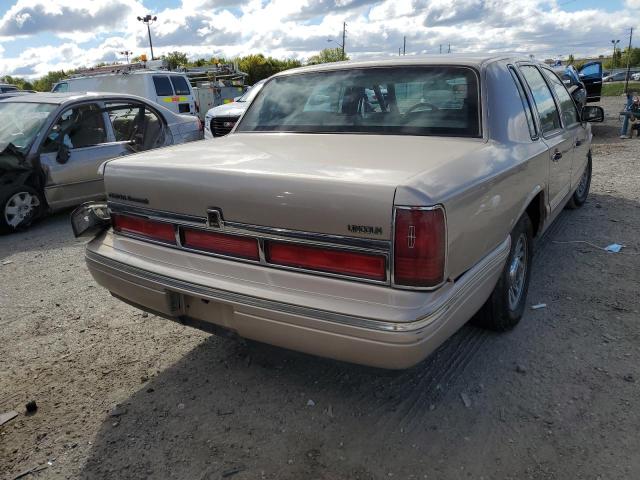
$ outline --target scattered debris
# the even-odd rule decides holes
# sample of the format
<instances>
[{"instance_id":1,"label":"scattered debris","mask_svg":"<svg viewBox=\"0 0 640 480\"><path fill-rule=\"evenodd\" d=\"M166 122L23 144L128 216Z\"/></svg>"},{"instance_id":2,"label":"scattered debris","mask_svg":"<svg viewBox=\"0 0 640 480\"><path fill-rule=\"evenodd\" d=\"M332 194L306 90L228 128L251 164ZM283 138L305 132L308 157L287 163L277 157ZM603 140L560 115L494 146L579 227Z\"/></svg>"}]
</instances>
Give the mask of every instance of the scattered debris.
<instances>
[{"instance_id":1,"label":"scattered debris","mask_svg":"<svg viewBox=\"0 0 640 480\"><path fill-rule=\"evenodd\" d=\"M15 417L19 415L17 411L9 411L4 413L0 414L0 426L1 426L15 418Z\"/></svg>"},{"instance_id":2,"label":"scattered debris","mask_svg":"<svg viewBox=\"0 0 640 480\"><path fill-rule=\"evenodd\" d=\"M217 411L217 415L220 416L224 416L231 415L235 413L233 409L228 410L224 410L218 409Z\"/></svg>"},{"instance_id":3,"label":"scattered debris","mask_svg":"<svg viewBox=\"0 0 640 480\"><path fill-rule=\"evenodd\" d=\"M306 405L311 407L315 406L315 402L311 399L309 399L306 404Z\"/></svg>"},{"instance_id":4,"label":"scattered debris","mask_svg":"<svg viewBox=\"0 0 640 480\"><path fill-rule=\"evenodd\" d=\"M28 475L36 473L41 471L49 467L49 465L44 465L42 466L34 467L30 469L24 471L13 477L13 480L17 480L27 476Z\"/></svg>"},{"instance_id":5,"label":"scattered debris","mask_svg":"<svg viewBox=\"0 0 640 480\"><path fill-rule=\"evenodd\" d=\"M183 403L179 403L177 406L178 410L183 410L185 408L185 404Z\"/></svg>"},{"instance_id":6,"label":"scattered debris","mask_svg":"<svg viewBox=\"0 0 640 480\"><path fill-rule=\"evenodd\" d=\"M521 364L517 364L515 369L517 373L526 374L527 372L526 368L522 365Z\"/></svg>"},{"instance_id":7,"label":"scattered debris","mask_svg":"<svg viewBox=\"0 0 640 480\"><path fill-rule=\"evenodd\" d=\"M6 260L8 261L3 261L2 264L3 266L12 264L14 262L10 260Z\"/></svg>"},{"instance_id":8,"label":"scattered debris","mask_svg":"<svg viewBox=\"0 0 640 480\"><path fill-rule=\"evenodd\" d=\"M245 469L241 467L237 467L223 472L222 471L222 476L223 478L227 478L232 476L243 471Z\"/></svg>"},{"instance_id":9,"label":"scattered debris","mask_svg":"<svg viewBox=\"0 0 640 480\"><path fill-rule=\"evenodd\" d=\"M628 374L623 377L624 382L625 381L631 383L635 382L635 380L632 374Z\"/></svg>"},{"instance_id":10,"label":"scattered debris","mask_svg":"<svg viewBox=\"0 0 640 480\"><path fill-rule=\"evenodd\" d=\"M142 318L148 318L149 314L147 312L143 312L141 315Z\"/></svg>"},{"instance_id":11,"label":"scattered debris","mask_svg":"<svg viewBox=\"0 0 640 480\"><path fill-rule=\"evenodd\" d=\"M534 310L542 309L547 307L547 304L545 303L541 303L531 306L531 309Z\"/></svg>"},{"instance_id":12,"label":"scattered debris","mask_svg":"<svg viewBox=\"0 0 640 480\"><path fill-rule=\"evenodd\" d=\"M33 414L37 411L38 407L35 400L30 400L25 406L27 414Z\"/></svg>"},{"instance_id":13,"label":"scattered debris","mask_svg":"<svg viewBox=\"0 0 640 480\"><path fill-rule=\"evenodd\" d=\"M606 247L605 248L606 251L612 253L619 253L623 247L624 246L616 243L612 243L614 244L611 244Z\"/></svg>"},{"instance_id":14,"label":"scattered debris","mask_svg":"<svg viewBox=\"0 0 640 480\"><path fill-rule=\"evenodd\" d=\"M434 411L436 407L435 404L431 403L433 404L430 404L428 408L430 412L431 411Z\"/></svg>"},{"instance_id":15,"label":"scattered debris","mask_svg":"<svg viewBox=\"0 0 640 480\"><path fill-rule=\"evenodd\" d=\"M466 393L462 392L460 395L461 398L466 408L470 408L472 405L471 399L469 397Z\"/></svg>"},{"instance_id":16,"label":"scattered debris","mask_svg":"<svg viewBox=\"0 0 640 480\"><path fill-rule=\"evenodd\" d=\"M329 405L327 411L327 413L329 417L333 417L334 416L333 413L332 405Z\"/></svg>"},{"instance_id":17,"label":"scattered debris","mask_svg":"<svg viewBox=\"0 0 640 480\"><path fill-rule=\"evenodd\" d=\"M108 413L112 417L119 417L127 413L126 409L117 405Z\"/></svg>"}]
</instances>

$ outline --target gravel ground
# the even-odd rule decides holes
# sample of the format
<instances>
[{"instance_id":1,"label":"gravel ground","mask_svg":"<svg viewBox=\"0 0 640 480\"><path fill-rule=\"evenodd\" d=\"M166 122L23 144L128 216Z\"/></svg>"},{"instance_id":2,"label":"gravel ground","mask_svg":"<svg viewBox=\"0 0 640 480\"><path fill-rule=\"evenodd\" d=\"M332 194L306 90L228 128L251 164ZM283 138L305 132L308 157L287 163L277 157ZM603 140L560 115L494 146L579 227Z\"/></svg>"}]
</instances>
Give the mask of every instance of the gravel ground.
<instances>
[{"instance_id":1,"label":"gravel ground","mask_svg":"<svg viewBox=\"0 0 640 480\"><path fill-rule=\"evenodd\" d=\"M327 479L437 478L512 479L640 479L639 309L640 257L640 141L617 139L618 120L616 114L595 127L593 192L583 209L563 212L537 246L528 304L547 303L546 309L528 310L518 328L501 336L467 325L422 364L403 372L382 371L317 358L266 346L247 345L208 335L138 311L118 301L94 283L83 262L83 243L73 239L66 212L43 220L27 232L0 238L0 413L15 409L21 414L0 428L0 477L51 478ZM579 240L602 246L615 242L626 245L620 254L609 254ZM606 110L617 113L623 101L620 97L606 99ZM26 416L24 404L35 399L38 412Z\"/></svg>"}]
</instances>

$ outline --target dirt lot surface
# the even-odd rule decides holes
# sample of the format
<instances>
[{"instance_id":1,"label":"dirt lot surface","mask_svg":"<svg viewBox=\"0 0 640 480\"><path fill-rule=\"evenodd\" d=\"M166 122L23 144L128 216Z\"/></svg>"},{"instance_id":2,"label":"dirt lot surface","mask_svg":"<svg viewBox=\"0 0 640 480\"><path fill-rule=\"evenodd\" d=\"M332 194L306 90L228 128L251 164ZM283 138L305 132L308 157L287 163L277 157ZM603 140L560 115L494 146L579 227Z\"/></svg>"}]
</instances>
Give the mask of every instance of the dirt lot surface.
<instances>
[{"instance_id":1,"label":"dirt lot surface","mask_svg":"<svg viewBox=\"0 0 640 480\"><path fill-rule=\"evenodd\" d=\"M528 304L546 303L546 308L528 309L519 327L506 334L493 334L471 326L464 327L436 353L413 369L401 372L381 371L317 358L265 346L247 345L208 335L141 312L119 302L94 283L83 262L83 242L73 240L66 212L44 220L27 232L0 238L0 413L16 409L20 415L0 428L0 477L10 479L31 470L22 478L287 479L464 479L640 479L640 140L619 140L616 114L603 125L595 126L594 168L591 198L580 211L564 211L537 246ZM602 247L615 242L626 245L620 254L606 253L580 240ZM609 98L606 110L617 113L623 99ZM35 400L39 409L32 415L25 415L25 402Z\"/></svg>"}]
</instances>

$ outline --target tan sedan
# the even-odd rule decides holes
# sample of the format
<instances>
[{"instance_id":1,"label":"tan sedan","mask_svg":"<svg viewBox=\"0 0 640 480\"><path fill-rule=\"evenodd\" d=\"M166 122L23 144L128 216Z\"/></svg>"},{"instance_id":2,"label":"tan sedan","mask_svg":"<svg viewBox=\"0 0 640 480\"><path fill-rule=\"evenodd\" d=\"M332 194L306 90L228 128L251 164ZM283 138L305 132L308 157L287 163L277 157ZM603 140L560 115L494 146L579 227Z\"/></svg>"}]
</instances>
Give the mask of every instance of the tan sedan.
<instances>
[{"instance_id":1,"label":"tan sedan","mask_svg":"<svg viewBox=\"0 0 640 480\"><path fill-rule=\"evenodd\" d=\"M211 332L225 332L295 350L385 368L406 368L421 361L474 315L481 324L500 331L514 327L523 315L531 269L532 239L543 232L565 205L581 206L587 198L591 178L590 121L602 121L602 109L591 106L579 111L559 78L545 66L524 58L442 56L328 64L286 71L268 80L229 136L217 141L215 150L205 141L112 160L103 169L109 203L86 205L72 216L76 233L100 232L87 246L86 261L95 280L118 297L142 309Z\"/></svg>"}]
</instances>

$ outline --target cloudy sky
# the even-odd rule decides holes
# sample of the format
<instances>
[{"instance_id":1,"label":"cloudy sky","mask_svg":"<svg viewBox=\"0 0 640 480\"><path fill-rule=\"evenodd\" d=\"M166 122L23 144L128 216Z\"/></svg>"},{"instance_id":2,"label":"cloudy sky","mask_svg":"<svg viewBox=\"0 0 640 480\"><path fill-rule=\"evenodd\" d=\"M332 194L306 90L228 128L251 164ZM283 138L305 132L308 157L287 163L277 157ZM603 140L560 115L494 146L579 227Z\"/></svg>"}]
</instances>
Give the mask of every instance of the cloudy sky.
<instances>
[{"instance_id":1,"label":"cloudy sky","mask_svg":"<svg viewBox=\"0 0 640 480\"><path fill-rule=\"evenodd\" d=\"M407 54L438 53L441 44L446 51L450 43L453 52L487 52L514 51L534 54L540 58L565 56L571 53L578 55L606 54L610 52L612 38L627 44L629 27L640 26L640 0L253 0L0 0L0 75L8 74L34 78L49 71L124 59L118 52L131 49L135 54L149 53L146 28L135 17L149 12L159 17L152 27L155 56L174 50L184 51L193 58L221 55L229 57L260 52L278 57L305 58L330 45L327 38L340 39L343 20L347 22L347 52L353 59L376 55L397 55L403 36L407 36Z\"/></svg>"}]
</instances>

